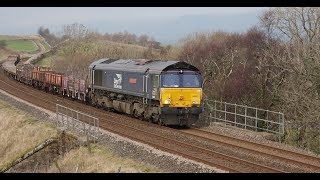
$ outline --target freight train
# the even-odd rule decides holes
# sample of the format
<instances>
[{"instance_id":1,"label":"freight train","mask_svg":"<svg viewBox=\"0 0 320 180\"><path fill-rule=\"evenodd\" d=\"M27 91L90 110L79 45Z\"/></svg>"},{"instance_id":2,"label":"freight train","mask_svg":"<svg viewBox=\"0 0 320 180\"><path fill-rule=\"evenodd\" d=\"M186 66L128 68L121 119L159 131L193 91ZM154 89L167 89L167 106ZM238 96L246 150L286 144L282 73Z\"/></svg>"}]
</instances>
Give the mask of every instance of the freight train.
<instances>
[{"instance_id":1,"label":"freight train","mask_svg":"<svg viewBox=\"0 0 320 180\"><path fill-rule=\"evenodd\" d=\"M85 79L79 79L52 71L52 69L44 67L38 67L31 64L26 64L20 63L16 66L16 70L15 74L11 74L16 80L39 89L86 102L94 106L105 109L127 114L138 118L162 125L176 125L189 127L197 121L202 110L201 104L202 96L202 78L201 74L197 68L183 61L161 60L131 59L100 59L90 64L88 69L89 73L89 77Z\"/></svg>"}]
</instances>

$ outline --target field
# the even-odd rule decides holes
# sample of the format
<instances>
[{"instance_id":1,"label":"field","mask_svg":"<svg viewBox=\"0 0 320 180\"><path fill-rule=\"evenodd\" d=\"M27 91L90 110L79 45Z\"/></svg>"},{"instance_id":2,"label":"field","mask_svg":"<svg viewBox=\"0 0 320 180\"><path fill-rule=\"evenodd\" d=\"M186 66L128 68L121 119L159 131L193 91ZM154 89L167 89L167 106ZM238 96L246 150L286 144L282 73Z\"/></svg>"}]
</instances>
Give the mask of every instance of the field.
<instances>
[{"instance_id":1,"label":"field","mask_svg":"<svg viewBox=\"0 0 320 180\"><path fill-rule=\"evenodd\" d=\"M19 39L15 40L7 40L5 41L6 45L7 48L18 51L22 51L31 52L37 50L38 48L32 40L22 39Z\"/></svg>"}]
</instances>

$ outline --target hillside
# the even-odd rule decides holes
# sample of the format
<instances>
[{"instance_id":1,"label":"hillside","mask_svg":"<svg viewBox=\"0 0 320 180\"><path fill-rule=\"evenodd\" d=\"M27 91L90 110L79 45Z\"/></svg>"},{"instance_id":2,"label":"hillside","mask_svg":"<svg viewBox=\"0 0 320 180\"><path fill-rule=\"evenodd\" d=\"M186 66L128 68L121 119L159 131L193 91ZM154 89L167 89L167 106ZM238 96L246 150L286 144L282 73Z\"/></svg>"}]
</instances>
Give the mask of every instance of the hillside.
<instances>
[{"instance_id":1,"label":"hillside","mask_svg":"<svg viewBox=\"0 0 320 180\"><path fill-rule=\"evenodd\" d=\"M27 113L12 107L3 101L0 101L0 171L6 167L12 162L41 143L47 139L51 138L56 136L56 132L53 126L39 121L36 118L29 115Z\"/></svg>"},{"instance_id":2,"label":"hillside","mask_svg":"<svg viewBox=\"0 0 320 180\"><path fill-rule=\"evenodd\" d=\"M72 74L81 78L86 77L89 64L98 59L103 58L110 58L137 59L141 58L160 59L173 59L174 57L169 55L169 53L164 54L157 49L149 48L137 45L120 43L106 40L93 39L95 40L73 40L67 41L62 44L51 53L36 63L36 65L43 66L51 66L55 71L63 73Z\"/></svg>"},{"instance_id":3,"label":"hillside","mask_svg":"<svg viewBox=\"0 0 320 180\"><path fill-rule=\"evenodd\" d=\"M7 172L67 172L103 172L107 173L114 172L158 172L159 170L155 167L138 162L127 158L123 158L114 154L112 150L105 146L95 144L91 145L90 150L79 143L76 136L64 135L59 134L54 125L45 121L41 121L37 118L30 115L26 112L18 109L1 100L0 101L0 172L8 168L13 163L23 156L50 139L54 139L54 142L43 149L37 152L18 164L9 169Z\"/></svg>"},{"instance_id":4,"label":"hillside","mask_svg":"<svg viewBox=\"0 0 320 180\"><path fill-rule=\"evenodd\" d=\"M16 36L8 35L0 35L0 60L6 59L8 55L16 54L20 54L22 58L25 58L33 56L37 54L37 53L41 53L49 50L51 48L50 47L43 38L37 35Z\"/></svg>"}]
</instances>

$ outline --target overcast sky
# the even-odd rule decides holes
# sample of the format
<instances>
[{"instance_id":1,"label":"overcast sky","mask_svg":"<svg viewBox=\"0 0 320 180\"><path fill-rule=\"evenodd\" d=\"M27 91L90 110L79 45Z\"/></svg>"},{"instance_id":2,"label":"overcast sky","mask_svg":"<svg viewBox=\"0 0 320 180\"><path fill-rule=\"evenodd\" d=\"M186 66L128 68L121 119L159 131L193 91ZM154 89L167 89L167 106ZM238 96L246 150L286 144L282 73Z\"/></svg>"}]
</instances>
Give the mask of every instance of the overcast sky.
<instances>
[{"instance_id":1,"label":"overcast sky","mask_svg":"<svg viewBox=\"0 0 320 180\"><path fill-rule=\"evenodd\" d=\"M0 34L35 34L37 29L41 26L49 27L52 30L58 30L62 25L75 23L76 22L84 24L92 24L93 28L100 31L99 27L99 23L105 22L112 23L121 23L124 25L127 23L137 23L138 27L140 23L144 23L153 21L165 21L180 18L178 17L189 15L215 15L234 16L251 13L255 14L267 8L259 7L0 7L0 22L1 26L0 30ZM91 22L100 22L96 24Z\"/></svg>"}]
</instances>

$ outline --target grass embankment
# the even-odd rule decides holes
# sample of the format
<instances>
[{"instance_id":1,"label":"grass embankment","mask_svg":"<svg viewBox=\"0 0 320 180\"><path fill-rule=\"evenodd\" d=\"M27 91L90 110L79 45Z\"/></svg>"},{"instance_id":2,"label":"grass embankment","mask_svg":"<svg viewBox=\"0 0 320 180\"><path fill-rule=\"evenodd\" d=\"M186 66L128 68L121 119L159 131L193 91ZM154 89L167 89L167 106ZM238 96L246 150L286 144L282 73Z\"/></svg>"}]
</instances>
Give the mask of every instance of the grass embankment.
<instances>
[{"instance_id":1,"label":"grass embankment","mask_svg":"<svg viewBox=\"0 0 320 180\"><path fill-rule=\"evenodd\" d=\"M57 132L54 125L40 121L24 112L13 107L0 100L0 171L18 158L31 150L46 140L57 136ZM62 173L63 172L111 172L134 172L160 172L155 167L131 160L132 159L125 159L113 154L111 150L101 145L91 144L90 153L87 147L81 147L67 152L63 157L59 157L57 163ZM53 163L48 170L48 172L59 172L58 168Z\"/></svg>"},{"instance_id":2,"label":"grass embankment","mask_svg":"<svg viewBox=\"0 0 320 180\"><path fill-rule=\"evenodd\" d=\"M58 163L61 172L84 172L88 173L92 172L105 173L114 173L118 172L135 173L155 172L159 172L159 170L152 166L141 163L136 162L130 159L122 158L113 154L111 150L101 145L93 144L95 145L91 145L91 151L90 153L87 147L81 147L77 149L72 150L66 154L63 158L59 159L57 163ZM48 172L60 172L56 166L52 166Z\"/></svg>"},{"instance_id":3,"label":"grass embankment","mask_svg":"<svg viewBox=\"0 0 320 180\"><path fill-rule=\"evenodd\" d=\"M45 140L56 136L56 131L52 125L42 122L24 112L14 108L2 101L0 101L0 170L2 169L15 160L19 157L28 152L38 145L45 141Z\"/></svg>"},{"instance_id":4,"label":"grass embankment","mask_svg":"<svg viewBox=\"0 0 320 180\"><path fill-rule=\"evenodd\" d=\"M6 59L7 59L7 58L10 54L10 52L6 51L8 50L2 49L0 47L0 62L1 62Z\"/></svg>"}]
</instances>

